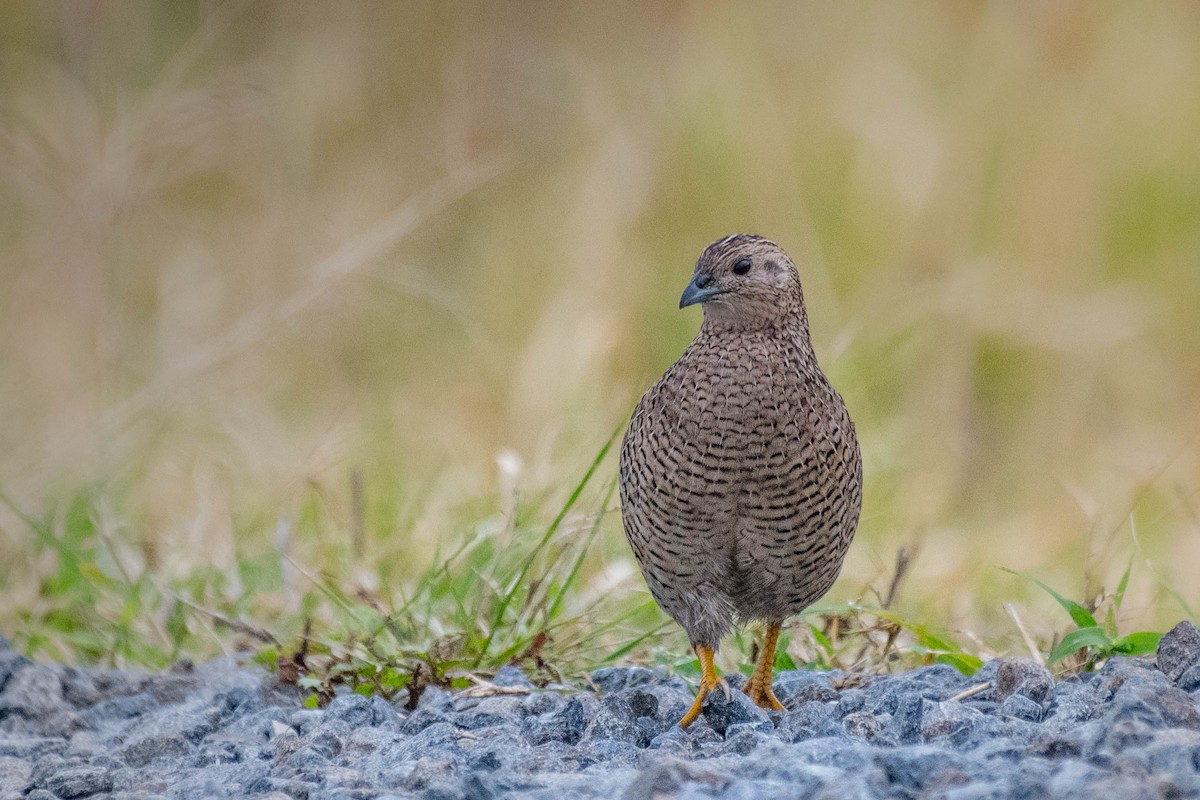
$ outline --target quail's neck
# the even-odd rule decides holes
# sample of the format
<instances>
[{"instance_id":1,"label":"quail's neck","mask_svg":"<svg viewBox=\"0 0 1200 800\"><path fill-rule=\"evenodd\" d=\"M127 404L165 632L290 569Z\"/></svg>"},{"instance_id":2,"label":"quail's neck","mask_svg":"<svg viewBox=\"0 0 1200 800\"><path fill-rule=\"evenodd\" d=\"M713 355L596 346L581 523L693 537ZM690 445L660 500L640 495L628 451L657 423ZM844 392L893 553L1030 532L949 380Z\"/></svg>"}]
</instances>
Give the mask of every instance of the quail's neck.
<instances>
[{"instance_id":1,"label":"quail's neck","mask_svg":"<svg viewBox=\"0 0 1200 800\"><path fill-rule=\"evenodd\" d=\"M743 337L772 340L789 343L805 354L812 354L812 347L807 318L803 313L771 317L754 315L749 317L718 312L713 314L707 309L697 337L712 337L731 340Z\"/></svg>"}]
</instances>

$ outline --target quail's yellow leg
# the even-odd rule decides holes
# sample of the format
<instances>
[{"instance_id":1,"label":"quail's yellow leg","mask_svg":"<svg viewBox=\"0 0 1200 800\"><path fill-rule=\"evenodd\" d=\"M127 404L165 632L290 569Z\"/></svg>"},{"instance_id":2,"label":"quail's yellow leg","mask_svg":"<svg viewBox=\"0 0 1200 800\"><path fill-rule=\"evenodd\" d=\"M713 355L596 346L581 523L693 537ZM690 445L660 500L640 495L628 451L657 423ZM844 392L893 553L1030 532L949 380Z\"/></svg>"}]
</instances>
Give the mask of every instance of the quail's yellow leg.
<instances>
[{"instance_id":1,"label":"quail's yellow leg","mask_svg":"<svg viewBox=\"0 0 1200 800\"><path fill-rule=\"evenodd\" d=\"M701 665L701 682L695 699L691 707L679 723L680 727L686 729L697 719L701 712L704 701L712 690L720 686L728 698L729 690L725 681L717 676L713 661L715 653L713 649L702 645L695 645L694 649Z\"/></svg>"},{"instance_id":2,"label":"quail's yellow leg","mask_svg":"<svg viewBox=\"0 0 1200 800\"><path fill-rule=\"evenodd\" d=\"M781 622L772 622L767 625L763 644L753 673L743 690L758 706L766 709L782 711L786 709L772 691L772 673L778 639L781 629Z\"/></svg>"}]
</instances>

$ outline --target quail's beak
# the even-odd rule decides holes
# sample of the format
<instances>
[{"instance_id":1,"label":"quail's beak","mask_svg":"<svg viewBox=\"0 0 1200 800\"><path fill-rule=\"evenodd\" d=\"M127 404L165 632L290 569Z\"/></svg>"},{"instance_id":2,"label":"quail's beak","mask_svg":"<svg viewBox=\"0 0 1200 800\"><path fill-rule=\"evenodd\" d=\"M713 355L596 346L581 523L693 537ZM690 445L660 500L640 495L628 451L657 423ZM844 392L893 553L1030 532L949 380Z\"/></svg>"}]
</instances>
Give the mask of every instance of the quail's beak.
<instances>
[{"instance_id":1,"label":"quail's beak","mask_svg":"<svg viewBox=\"0 0 1200 800\"><path fill-rule=\"evenodd\" d=\"M725 293L725 289L718 284L713 275L703 272L697 272L685 289L680 299L679 309L692 305L705 302L717 295Z\"/></svg>"}]
</instances>

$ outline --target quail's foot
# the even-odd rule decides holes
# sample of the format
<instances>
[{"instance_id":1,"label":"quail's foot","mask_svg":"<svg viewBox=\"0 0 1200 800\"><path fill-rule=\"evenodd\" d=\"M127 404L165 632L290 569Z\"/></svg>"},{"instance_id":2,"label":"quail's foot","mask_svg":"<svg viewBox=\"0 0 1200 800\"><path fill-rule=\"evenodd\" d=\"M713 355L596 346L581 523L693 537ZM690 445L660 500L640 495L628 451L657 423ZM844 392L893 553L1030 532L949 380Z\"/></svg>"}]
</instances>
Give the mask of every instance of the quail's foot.
<instances>
[{"instance_id":1,"label":"quail's foot","mask_svg":"<svg viewBox=\"0 0 1200 800\"><path fill-rule=\"evenodd\" d=\"M680 721L680 727L686 729L698 718L702 711L704 701L713 689L720 687L728 699L730 691L728 685L724 679L717 676L713 662L714 656L714 649L697 644L694 649L700 662L702 672L700 685L692 706Z\"/></svg>"},{"instance_id":2,"label":"quail's foot","mask_svg":"<svg viewBox=\"0 0 1200 800\"><path fill-rule=\"evenodd\" d=\"M771 622L767 626L762 647L753 673L743 690L758 706L770 710L782 711L786 709L773 693L772 686L772 672L781 626L779 622Z\"/></svg>"}]
</instances>

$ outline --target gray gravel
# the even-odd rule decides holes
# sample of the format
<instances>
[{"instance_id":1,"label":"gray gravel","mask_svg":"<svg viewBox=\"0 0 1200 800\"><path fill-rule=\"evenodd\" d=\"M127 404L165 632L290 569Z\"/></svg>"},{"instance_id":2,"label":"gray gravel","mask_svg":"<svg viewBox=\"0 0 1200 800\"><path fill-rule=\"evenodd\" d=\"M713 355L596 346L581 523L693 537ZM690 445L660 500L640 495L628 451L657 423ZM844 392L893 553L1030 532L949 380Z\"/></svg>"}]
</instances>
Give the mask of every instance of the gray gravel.
<instances>
[{"instance_id":1,"label":"gray gravel","mask_svg":"<svg viewBox=\"0 0 1200 800\"><path fill-rule=\"evenodd\" d=\"M429 690L410 714L381 699L342 694L322 710L304 710L298 694L263 672L224 660L156 676L31 663L0 639L0 799L204 797L333 798L546 798L829 798L1200 798L1200 630L1183 622L1163 639L1157 659L1113 659L1099 672L1056 682L1040 664L1016 659L990 662L972 679L942 665L893 676L850 680L838 673L800 671L778 674L775 691L790 711L766 714L735 691L728 700L716 692L701 719L686 733L675 726L692 697L685 682L641 667L608 668L592 674L597 692L537 690L514 668L496 675L496 695L480 697ZM951 699L982 683L988 687L960 700Z\"/></svg>"}]
</instances>

